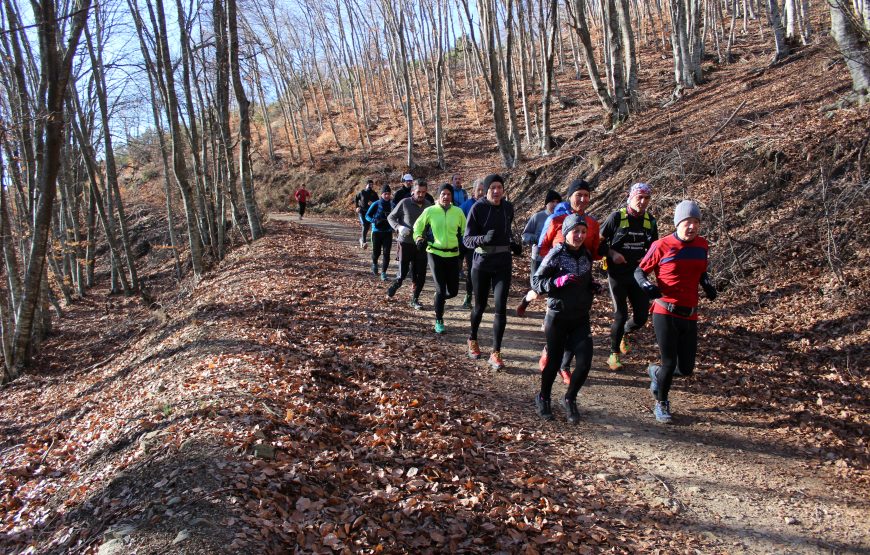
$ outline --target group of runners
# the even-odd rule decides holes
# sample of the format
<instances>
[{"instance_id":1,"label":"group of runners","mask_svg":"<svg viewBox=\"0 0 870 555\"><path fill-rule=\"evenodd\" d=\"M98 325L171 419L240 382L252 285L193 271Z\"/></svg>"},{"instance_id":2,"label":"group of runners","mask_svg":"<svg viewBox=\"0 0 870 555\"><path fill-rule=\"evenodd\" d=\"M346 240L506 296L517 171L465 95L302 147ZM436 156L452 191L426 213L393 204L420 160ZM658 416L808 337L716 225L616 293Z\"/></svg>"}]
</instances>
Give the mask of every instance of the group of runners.
<instances>
[{"instance_id":1,"label":"group of runners","mask_svg":"<svg viewBox=\"0 0 870 555\"><path fill-rule=\"evenodd\" d=\"M420 297L429 267L434 283L434 332L445 334L445 302L459 294L459 281L465 276L466 292L462 306L471 310L467 350L469 358L480 359L482 355L477 335L491 294L493 299L493 333L488 365L498 372L506 366L500 352L506 324L514 256L522 254L522 243L532 247L530 289L516 308L516 315L523 318L530 303L543 294L548 298L543 327L546 345L541 357L542 383L535 400L536 413L544 420L553 420L552 387L558 375L569 386L561 402L568 422L579 423L577 396L588 376L593 358L590 313L594 297L605 289L593 278L593 261L602 260L613 307L608 366L614 371L622 368L621 357L631 351L630 335L645 325L650 313L660 353L660 363L648 365L656 419L662 423L671 421L669 395L674 375L690 376L694 368L697 345L697 313L699 285L711 301L717 292L707 274L708 243L700 234L701 210L696 202L685 199L674 208L674 233L659 239L657 220L648 212L653 190L645 183L636 183L630 187L625 205L609 215L602 225L586 211L591 199L591 186L581 178L570 183L565 198L552 190L545 193L544 208L529 219L518 242L513 239L514 207L505 197L504 178L494 173L474 182L470 197L463 189L459 174L430 193L427 181L405 174L395 195L388 184L377 190L373 179L354 198L361 229L360 248L371 246L371 272L387 282L394 234L398 236L398 270L386 292L393 299L406 280L411 278L410 306L421 311Z\"/></svg>"}]
</instances>

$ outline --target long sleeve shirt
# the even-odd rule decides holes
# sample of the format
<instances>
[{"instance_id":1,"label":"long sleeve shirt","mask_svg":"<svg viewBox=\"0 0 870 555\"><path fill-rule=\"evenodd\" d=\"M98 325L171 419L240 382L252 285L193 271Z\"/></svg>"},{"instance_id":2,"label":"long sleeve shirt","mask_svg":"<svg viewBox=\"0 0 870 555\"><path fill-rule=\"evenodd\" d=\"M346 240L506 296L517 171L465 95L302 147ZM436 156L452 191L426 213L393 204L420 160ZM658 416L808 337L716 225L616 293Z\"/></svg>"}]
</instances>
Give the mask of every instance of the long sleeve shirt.
<instances>
[{"instance_id":1,"label":"long sleeve shirt","mask_svg":"<svg viewBox=\"0 0 870 555\"><path fill-rule=\"evenodd\" d=\"M397 204L390 213L387 218L390 225L398 234L400 242L414 244L413 233L413 228L414 224L426 208L433 205L430 201L424 199L422 204L418 205L412 198L406 198Z\"/></svg>"},{"instance_id":2,"label":"long sleeve shirt","mask_svg":"<svg viewBox=\"0 0 870 555\"><path fill-rule=\"evenodd\" d=\"M539 254L538 239L542 231L547 220L551 213L544 209L534 214L528 221L522 233L522 239L523 243L532 246L532 260L538 260L542 257Z\"/></svg>"},{"instance_id":3,"label":"long sleeve shirt","mask_svg":"<svg viewBox=\"0 0 870 555\"><path fill-rule=\"evenodd\" d=\"M393 232L387 218L392 209L392 202L383 199L379 199L370 205L365 217L368 222L372 223L372 232Z\"/></svg>"},{"instance_id":4,"label":"long sleeve shirt","mask_svg":"<svg viewBox=\"0 0 870 555\"><path fill-rule=\"evenodd\" d=\"M499 205L492 204L486 199L481 199L472 206L467 221L463 242L467 248L475 250L473 261L473 268L485 271L500 271L512 268L512 262L510 248L514 215L513 204L503 199ZM484 246L484 238L489 230L495 231L492 240Z\"/></svg>"},{"instance_id":5,"label":"long sleeve shirt","mask_svg":"<svg viewBox=\"0 0 870 555\"><path fill-rule=\"evenodd\" d=\"M697 307L699 298L698 289L702 275L707 271L709 246L707 240L699 236L688 242L682 241L673 233L655 242L640 263L637 269L646 274L655 273L658 288L661 292L661 301L682 307L691 308ZM652 312L693 320L697 320L697 314L685 317L671 313L657 302L652 304Z\"/></svg>"},{"instance_id":6,"label":"long sleeve shirt","mask_svg":"<svg viewBox=\"0 0 870 555\"><path fill-rule=\"evenodd\" d=\"M568 318L588 318L593 298L592 287L592 257L584 245L576 250L570 249L564 242L555 246L544 258L531 280L533 289L539 293L544 293L548 295L547 305L549 311ZM569 274L577 275L577 281L558 287L554 284L557 278Z\"/></svg>"},{"instance_id":7,"label":"long sleeve shirt","mask_svg":"<svg viewBox=\"0 0 870 555\"><path fill-rule=\"evenodd\" d=\"M425 237L427 227L431 230L433 239L428 245L426 251L432 254L446 258L459 256L459 238L466 224L465 216L459 208L452 205L446 210L440 205L436 204L425 209L415 222L413 234L414 241L421 238Z\"/></svg>"}]
</instances>

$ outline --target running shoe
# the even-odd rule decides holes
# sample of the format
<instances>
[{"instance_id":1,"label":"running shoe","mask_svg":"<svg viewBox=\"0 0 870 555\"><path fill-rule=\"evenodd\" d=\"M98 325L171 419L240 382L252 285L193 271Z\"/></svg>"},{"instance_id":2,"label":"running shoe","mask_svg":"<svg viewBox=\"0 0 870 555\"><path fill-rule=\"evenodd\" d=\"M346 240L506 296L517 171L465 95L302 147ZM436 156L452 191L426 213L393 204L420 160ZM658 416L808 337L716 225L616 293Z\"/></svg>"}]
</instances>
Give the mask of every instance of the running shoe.
<instances>
[{"instance_id":1,"label":"running shoe","mask_svg":"<svg viewBox=\"0 0 870 555\"><path fill-rule=\"evenodd\" d=\"M567 421L572 424L578 424L580 419L580 414L576 403L576 399L570 399L566 397L562 399L562 406L566 412Z\"/></svg>"},{"instance_id":2,"label":"running shoe","mask_svg":"<svg viewBox=\"0 0 870 555\"><path fill-rule=\"evenodd\" d=\"M472 297L470 293L466 293L462 306L463 309L470 309L471 307L471 299Z\"/></svg>"},{"instance_id":3,"label":"running shoe","mask_svg":"<svg viewBox=\"0 0 870 555\"><path fill-rule=\"evenodd\" d=\"M380 277L381 281L387 281L388 277L387 273L385 272L381 272Z\"/></svg>"},{"instance_id":4,"label":"running shoe","mask_svg":"<svg viewBox=\"0 0 870 555\"><path fill-rule=\"evenodd\" d=\"M619 349L622 354L628 354L631 350L631 346L627 338L628 337L624 335L620 343Z\"/></svg>"},{"instance_id":5,"label":"running shoe","mask_svg":"<svg viewBox=\"0 0 870 555\"><path fill-rule=\"evenodd\" d=\"M542 351L541 355L539 359L539 368L542 373L545 369L547 364L548 358L547 350L545 346L542 350Z\"/></svg>"},{"instance_id":6,"label":"running shoe","mask_svg":"<svg viewBox=\"0 0 870 555\"><path fill-rule=\"evenodd\" d=\"M610 369L615 371L622 370L623 366L619 358L619 353L611 353L608 359L607 363Z\"/></svg>"},{"instance_id":7,"label":"running shoe","mask_svg":"<svg viewBox=\"0 0 870 555\"><path fill-rule=\"evenodd\" d=\"M435 320L434 329L435 333L440 334L446 333L445 332L446 328L443 322L443 320Z\"/></svg>"},{"instance_id":8,"label":"running shoe","mask_svg":"<svg viewBox=\"0 0 870 555\"><path fill-rule=\"evenodd\" d=\"M538 416L545 420L550 421L554 419L551 408L551 403L550 399L544 399L540 393L535 396L535 400L536 412Z\"/></svg>"},{"instance_id":9,"label":"running shoe","mask_svg":"<svg viewBox=\"0 0 870 555\"><path fill-rule=\"evenodd\" d=\"M371 266L371 271L373 275L377 276L378 274L378 268L376 263L372 263Z\"/></svg>"},{"instance_id":10,"label":"running shoe","mask_svg":"<svg viewBox=\"0 0 870 555\"><path fill-rule=\"evenodd\" d=\"M400 282L393 282L395 283L391 284L387 291L387 297L390 298L394 297L401 284Z\"/></svg>"},{"instance_id":11,"label":"running shoe","mask_svg":"<svg viewBox=\"0 0 870 555\"><path fill-rule=\"evenodd\" d=\"M422 310L422 305L420 304L418 299L415 298L410 301L409 306L415 310Z\"/></svg>"},{"instance_id":12,"label":"running shoe","mask_svg":"<svg viewBox=\"0 0 870 555\"><path fill-rule=\"evenodd\" d=\"M504 369L505 365L502 359L499 351L493 351L488 359L488 363L492 368L492 369L498 372Z\"/></svg>"},{"instance_id":13,"label":"running shoe","mask_svg":"<svg viewBox=\"0 0 870 555\"><path fill-rule=\"evenodd\" d=\"M560 369L559 374L561 376L563 383L567 385L570 384L572 374L569 369L565 368L561 368L563 369Z\"/></svg>"},{"instance_id":14,"label":"running shoe","mask_svg":"<svg viewBox=\"0 0 870 555\"><path fill-rule=\"evenodd\" d=\"M670 423L672 419L672 415L670 411L669 401L657 401L654 408L654 414L657 421L663 423Z\"/></svg>"},{"instance_id":15,"label":"running shoe","mask_svg":"<svg viewBox=\"0 0 870 555\"><path fill-rule=\"evenodd\" d=\"M654 364L650 364L648 367L648 374L651 380L650 389L653 396L657 398L658 394L658 388L657 371L661 368L660 365Z\"/></svg>"},{"instance_id":16,"label":"running shoe","mask_svg":"<svg viewBox=\"0 0 870 555\"><path fill-rule=\"evenodd\" d=\"M468 357L472 359L480 359L481 353L478 342L477 340L468 339Z\"/></svg>"},{"instance_id":17,"label":"running shoe","mask_svg":"<svg viewBox=\"0 0 870 555\"><path fill-rule=\"evenodd\" d=\"M365 243L366 243L364 239L362 238L360 238L358 242L360 247L361 248L365 248Z\"/></svg>"},{"instance_id":18,"label":"running shoe","mask_svg":"<svg viewBox=\"0 0 870 555\"><path fill-rule=\"evenodd\" d=\"M526 312L526 308L529 306L529 302L524 296L516 308L516 315L519 317L524 317Z\"/></svg>"}]
</instances>

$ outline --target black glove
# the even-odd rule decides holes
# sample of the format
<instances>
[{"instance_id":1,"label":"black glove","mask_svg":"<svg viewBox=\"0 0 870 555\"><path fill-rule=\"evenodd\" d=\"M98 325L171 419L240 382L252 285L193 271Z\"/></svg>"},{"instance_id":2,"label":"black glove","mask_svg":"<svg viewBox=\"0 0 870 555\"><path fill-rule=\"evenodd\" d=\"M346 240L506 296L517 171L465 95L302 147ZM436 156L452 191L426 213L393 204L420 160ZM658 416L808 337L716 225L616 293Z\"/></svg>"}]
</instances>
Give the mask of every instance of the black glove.
<instances>
[{"instance_id":1,"label":"black glove","mask_svg":"<svg viewBox=\"0 0 870 555\"><path fill-rule=\"evenodd\" d=\"M417 240L415 244L418 251L422 251L426 249L427 243L425 239L421 237Z\"/></svg>"},{"instance_id":2,"label":"black glove","mask_svg":"<svg viewBox=\"0 0 870 555\"><path fill-rule=\"evenodd\" d=\"M481 245L487 245L493 241L495 233L495 230L491 229L486 232L486 233L483 237Z\"/></svg>"},{"instance_id":3,"label":"black glove","mask_svg":"<svg viewBox=\"0 0 870 555\"><path fill-rule=\"evenodd\" d=\"M603 288L601 284L591 279L590 284L590 289L593 295L597 295L601 293L603 290Z\"/></svg>"},{"instance_id":4,"label":"black glove","mask_svg":"<svg viewBox=\"0 0 870 555\"><path fill-rule=\"evenodd\" d=\"M656 299L662 296L661 292L657 286L648 281L641 285L641 286L647 295L650 299Z\"/></svg>"},{"instance_id":5,"label":"black glove","mask_svg":"<svg viewBox=\"0 0 870 555\"><path fill-rule=\"evenodd\" d=\"M718 293L714 285L711 281L706 271L701 277L700 284L706 295L707 299L712 301L716 299Z\"/></svg>"},{"instance_id":6,"label":"black glove","mask_svg":"<svg viewBox=\"0 0 870 555\"><path fill-rule=\"evenodd\" d=\"M516 256L520 256L522 253L522 246L519 244L514 242L510 242L510 247L512 254Z\"/></svg>"}]
</instances>

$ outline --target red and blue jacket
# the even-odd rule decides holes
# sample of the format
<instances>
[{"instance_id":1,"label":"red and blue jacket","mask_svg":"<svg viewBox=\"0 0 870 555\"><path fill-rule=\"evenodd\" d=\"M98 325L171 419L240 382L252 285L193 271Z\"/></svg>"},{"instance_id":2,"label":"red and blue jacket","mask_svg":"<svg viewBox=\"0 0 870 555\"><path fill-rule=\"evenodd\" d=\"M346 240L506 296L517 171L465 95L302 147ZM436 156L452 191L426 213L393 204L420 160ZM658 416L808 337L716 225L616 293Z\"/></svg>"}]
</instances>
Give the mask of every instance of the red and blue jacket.
<instances>
[{"instance_id":1,"label":"red and blue jacket","mask_svg":"<svg viewBox=\"0 0 870 555\"><path fill-rule=\"evenodd\" d=\"M699 236L688 242L681 241L674 233L654 242L638 266L646 274L655 273L657 285L661 292L661 302L688 308L697 307L699 298L698 289L702 275L707 271L709 246L707 240ZM679 316L670 312L658 302L653 302L651 312L697 321L697 312L687 317Z\"/></svg>"}]
</instances>

